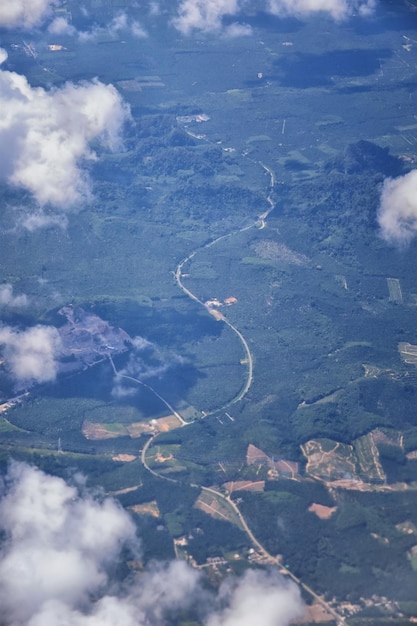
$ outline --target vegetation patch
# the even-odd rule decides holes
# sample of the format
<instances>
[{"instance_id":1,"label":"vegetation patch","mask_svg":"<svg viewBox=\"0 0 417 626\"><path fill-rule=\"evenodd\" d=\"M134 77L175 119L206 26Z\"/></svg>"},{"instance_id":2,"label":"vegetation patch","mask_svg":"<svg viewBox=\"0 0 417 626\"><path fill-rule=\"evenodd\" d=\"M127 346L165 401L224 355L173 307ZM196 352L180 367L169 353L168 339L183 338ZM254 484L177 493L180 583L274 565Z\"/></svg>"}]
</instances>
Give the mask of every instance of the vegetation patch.
<instances>
[{"instance_id":1,"label":"vegetation patch","mask_svg":"<svg viewBox=\"0 0 417 626\"><path fill-rule=\"evenodd\" d=\"M261 259L272 260L300 266L306 266L310 261L306 255L292 251L286 244L273 240L265 239L257 241L251 245L251 247Z\"/></svg>"}]
</instances>

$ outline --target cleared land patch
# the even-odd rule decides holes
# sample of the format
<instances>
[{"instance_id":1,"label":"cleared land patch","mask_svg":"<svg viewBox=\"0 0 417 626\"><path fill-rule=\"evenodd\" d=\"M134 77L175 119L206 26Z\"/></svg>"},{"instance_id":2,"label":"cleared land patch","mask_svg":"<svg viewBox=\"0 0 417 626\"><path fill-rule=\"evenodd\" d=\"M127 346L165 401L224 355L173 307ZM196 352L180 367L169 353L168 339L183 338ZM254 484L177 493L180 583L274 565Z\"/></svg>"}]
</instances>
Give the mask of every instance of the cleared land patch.
<instances>
[{"instance_id":1,"label":"cleared land patch","mask_svg":"<svg viewBox=\"0 0 417 626\"><path fill-rule=\"evenodd\" d=\"M374 481L385 481L385 475L379 459L379 453L374 438L373 431L367 435L356 439L354 443L354 449L360 466L361 474L365 476L367 480Z\"/></svg>"},{"instance_id":2,"label":"cleared land patch","mask_svg":"<svg viewBox=\"0 0 417 626\"><path fill-rule=\"evenodd\" d=\"M301 448L303 453L307 459L306 472L312 476L321 480L328 481L332 481L346 478L351 479L357 476L357 460L352 446L327 439L318 439L306 442Z\"/></svg>"},{"instance_id":3,"label":"cleared land patch","mask_svg":"<svg viewBox=\"0 0 417 626\"><path fill-rule=\"evenodd\" d=\"M298 462L281 459L276 460L270 457L263 451L250 443L247 449L246 460L247 465L250 466L254 465L259 467L267 467L269 476L272 478L277 478L280 476L295 479L299 474L299 466Z\"/></svg>"},{"instance_id":4,"label":"cleared land patch","mask_svg":"<svg viewBox=\"0 0 417 626\"><path fill-rule=\"evenodd\" d=\"M147 458L148 462L157 463L166 463L175 460L175 454L179 451L180 447L178 444L174 444L170 445L160 445L150 448Z\"/></svg>"},{"instance_id":5,"label":"cleared land patch","mask_svg":"<svg viewBox=\"0 0 417 626\"><path fill-rule=\"evenodd\" d=\"M243 480L241 481L232 481L224 483L223 486L228 493L231 494L236 491L248 491L257 492L264 491L265 485L265 480L255 481L247 481Z\"/></svg>"},{"instance_id":6,"label":"cleared land patch","mask_svg":"<svg viewBox=\"0 0 417 626\"><path fill-rule=\"evenodd\" d=\"M82 432L85 437L90 440L98 440L129 436L132 438L137 438L146 433L152 433L153 431L152 427L147 422L137 422L129 425L125 425L117 422L111 423L101 423L85 420L82 426Z\"/></svg>"},{"instance_id":7,"label":"cleared land patch","mask_svg":"<svg viewBox=\"0 0 417 626\"><path fill-rule=\"evenodd\" d=\"M201 493L194 504L194 507L204 512L214 518L229 522L237 526L243 530L243 528L238 516L234 510L231 504L229 504L225 498L220 495L216 495L214 492L203 489Z\"/></svg>"},{"instance_id":8,"label":"cleared land patch","mask_svg":"<svg viewBox=\"0 0 417 626\"><path fill-rule=\"evenodd\" d=\"M174 414L164 417L147 421L139 421L128 424L124 424L119 422L111 422L107 423L101 422L94 422L90 420L85 420L82 426L82 433L87 439L94 440L107 439L128 436L132 438L138 438L144 434L153 434L156 430L160 432L166 432L178 428L182 425Z\"/></svg>"},{"instance_id":9,"label":"cleared land patch","mask_svg":"<svg viewBox=\"0 0 417 626\"><path fill-rule=\"evenodd\" d=\"M400 283L399 279L393 278L386 278L389 292L389 299L391 302L395 302L399 304L403 303L403 297Z\"/></svg>"},{"instance_id":10,"label":"cleared land patch","mask_svg":"<svg viewBox=\"0 0 417 626\"><path fill-rule=\"evenodd\" d=\"M129 506L130 510L139 515L149 515L153 517L159 518L161 517L157 502L154 500L146 503L137 504L130 507Z\"/></svg>"},{"instance_id":11,"label":"cleared land patch","mask_svg":"<svg viewBox=\"0 0 417 626\"><path fill-rule=\"evenodd\" d=\"M300 403L297 407L297 409L301 409L305 407L336 402L343 393L343 389L337 389L329 394L313 402L308 402L304 401Z\"/></svg>"},{"instance_id":12,"label":"cleared land patch","mask_svg":"<svg viewBox=\"0 0 417 626\"><path fill-rule=\"evenodd\" d=\"M411 521L410 520L406 520L405 522L400 523L396 525L397 530L398 530L406 534L413 534L417 535L417 528L415 524Z\"/></svg>"},{"instance_id":13,"label":"cleared land patch","mask_svg":"<svg viewBox=\"0 0 417 626\"><path fill-rule=\"evenodd\" d=\"M151 421L151 425L156 427L159 432L167 432L177 428L181 427L182 425L178 418L173 414L163 417L159 418Z\"/></svg>"},{"instance_id":14,"label":"cleared land patch","mask_svg":"<svg viewBox=\"0 0 417 626\"><path fill-rule=\"evenodd\" d=\"M130 493L135 491L139 488L136 484L136 486L129 487L118 489L119 490L109 492L108 495L112 496L121 495L128 493Z\"/></svg>"},{"instance_id":15,"label":"cleared land patch","mask_svg":"<svg viewBox=\"0 0 417 626\"><path fill-rule=\"evenodd\" d=\"M399 342L398 346L398 350L402 359L406 363L411 364L417 366L417 345L412 344L407 342Z\"/></svg>"},{"instance_id":16,"label":"cleared land patch","mask_svg":"<svg viewBox=\"0 0 417 626\"><path fill-rule=\"evenodd\" d=\"M311 606L307 606L304 621L305 619L305 623L318 623L329 622L334 621L334 616L328 611L325 608L320 602L314 602Z\"/></svg>"},{"instance_id":17,"label":"cleared land patch","mask_svg":"<svg viewBox=\"0 0 417 626\"><path fill-rule=\"evenodd\" d=\"M129 454L125 454L121 453L114 456L112 458L113 461L126 462L131 462L135 460L136 460L137 457L135 455Z\"/></svg>"},{"instance_id":18,"label":"cleared land patch","mask_svg":"<svg viewBox=\"0 0 417 626\"><path fill-rule=\"evenodd\" d=\"M187 470L189 467L193 466L194 463L181 461L176 458L176 455L180 448L179 444L171 444L169 445L155 446L150 448L147 457L147 461L150 467L162 475L180 472Z\"/></svg>"},{"instance_id":19,"label":"cleared land patch","mask_svg":"<svg viewBox=\"0 0 417 626\"><path fill-rule=\"evenodd\" d=\"M389 443L393 445L400 445L399 433L395 431L392 435L386 434L378 429L355 440L352 446L327 439L317 439L306 442L301 448L307 460L306 473L325 482L344 481L350 481L376 483L384 482L386 478L380 461L377 443Z\"/></svg>"},{"instance_id":20,"label":"cleared land patch","mask_svg":"<svg viewBox=\"0 0 417 626\"><path fill-rule=\"evenodd\" d=\"M85 420L82 426L82 432L86 439L93 440L99 440L115 438L128 435L128 432L125 426L122 424L115 423L111 424L104 424L92 422Z\"/></svg>"},{"instance_id":21,"label":"cleared land patch","mask_svg":"<svg viewBox=\"0 0 417 626\"><path fill-rule=\"evenodd\" d=\"M315 503L312 503L308 509L308 511L315 513L320 519L328 519L336 512L337 508L336 506L334 507L330 507L323 505Z\"/></svg>"},{"instance_id":22,"label":"cleared land patch","mask_svg":"<svg viewBox=\"0 0 417 626\"><path fill-rule=\"evenodd\" d=\"M335 275L335 280L346 290L348 290L348 286L347 281L345 276L340 274L336 274L338 275Z\"/></svg>"},{"instance_id":23,"label":"cleared land patch","mask_svg":"<svg viewBox=\"0 0 417 626\"><path fill-rule=\"evenodd\" d=\"M251 247L259 258L263 259L283 262L300 266L310 263L308 257L303 254L291 250L286 244L277 242L274 240L269 240L265 239L265 240L258 241L251 245Z\"/></svg>"}]
</instances>

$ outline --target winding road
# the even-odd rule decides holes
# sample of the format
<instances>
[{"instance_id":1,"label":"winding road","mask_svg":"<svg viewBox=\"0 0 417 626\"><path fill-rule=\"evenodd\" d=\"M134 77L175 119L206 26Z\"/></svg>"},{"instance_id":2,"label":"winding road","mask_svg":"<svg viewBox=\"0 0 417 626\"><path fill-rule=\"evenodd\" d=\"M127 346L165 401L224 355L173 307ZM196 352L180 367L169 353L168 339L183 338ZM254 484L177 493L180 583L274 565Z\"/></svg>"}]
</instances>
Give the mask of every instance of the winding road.
<instances>
[{"instance_id":1,"label":"winding road","mask_svg":"<svg viewBox=\"0 0 417 626\"><path fill-rule=\"evenodd\" d=\"M185 264L189 262L199 251L213 246L223 239L228 238L255 227L258 223L258 220L252 224L227 234L223 235L195 250L179 263L174 273L174 277L178 286L188 297L202 306L205 310L211 314L211 308L189 289L185 286L182 280L182 270ZM235 397L230 400L224 405L204 413L204 418L232 405L241 400L246 394L251 386L253 379L253 358L248 343L242 334L223 314L221 320L236 334L243 347L248 365L246 381L242 388Z\"/></svg>"},{"instance_id":2,"label":"winding road","mask_svg":"<svg viewBox=\"0 0 417 626\"><path fill-rule=\"evenodd\" d=\"M234 511L251 543L264 562L278 567L281 574L288 576L327 611L335 620L338 626L345 626L345 620L342 616L308 585L303 582L284 565L280 562L279 558L270 554L254 535L237 505L230 497L214 488L199 485L192 483L190 486L212 494L224 500ZM183 283L183 269L200 251L214 246L220 241L238 234L255 227L263 229L266 225L266 219L275 207L272 196L276 182L274 172L267 166L260 162L255 162L263 168L270 176L269 192L266 198L270 208L259 216L252 224L218 237L193 251L178 264L173 274L178 286L186 296L206 309L207 313L212 314L210 307L204 302ZM223 314L219 320L225 323L237 336L244 350L248 366L245 383L239 392L223 406L204 413L203 419L240 401L248 393L253 381L253 357L247 341L241 332ZM124 378L143 386L155 394L179 421L183 428L191 423L184 420L171 404L149 385L138 379L118 372L110 355L109 359L116 376ZM141 461L145 469L156 477L173 483L180 484L180 480L159 473L149 466L147 459L147 453L157 438L159 433L155 432L146 442L141 452Z\"/></svg>"}]
</instances>

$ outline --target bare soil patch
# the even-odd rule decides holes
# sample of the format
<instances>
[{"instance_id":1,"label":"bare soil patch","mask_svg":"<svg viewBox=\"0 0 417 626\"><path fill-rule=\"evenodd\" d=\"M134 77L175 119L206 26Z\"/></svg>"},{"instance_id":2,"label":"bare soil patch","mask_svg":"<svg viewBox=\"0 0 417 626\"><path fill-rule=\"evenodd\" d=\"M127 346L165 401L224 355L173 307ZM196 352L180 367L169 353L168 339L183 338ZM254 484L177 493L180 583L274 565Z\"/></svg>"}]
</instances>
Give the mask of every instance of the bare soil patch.
<instances>
[{"instance_id":1,"label":"bare soil patch","mask_svg":"<svg viewBox=\"0 0 417 626\"><path fill-rule=\"evenodd\" d=\"M173 414L154 420L157 429L161 432L167 432L174 429L181 427L181 424L178 419L174 414Z\"/></svg>"},{"instance_id":2,"label":"bare soil patch","mask_svg":"<svg viewBox=\"0 0 417 626\"><path fill-rule=\"evenodd\" d=\"M135 455L127 454L118 454L112 457L113 462L114 461L125 462L130 462L134 461L137 457Z\"/></svg>"},{"instance_id":3,"label":"bare soil patch","mask_svg":"<svg viewBox=\"0 0 417 626\"><path fill-rule=\"evenodd\" d=\"M330 507L323 505L318 504L316 503L312 503L308 509L308 511L315 513L320 519L328 519L336 512L337 508L336 506L334 507Z\"/></svg>"},{"instance_id":4,"label":"bare soil patch","mask_svg":"<svg viewBox=\"0 0 417 626\"><path fill-rule=\"evenodd\" d=\"M153 517L160 518L160 512L156 501L152 501L147 503L137 504L129 507L133 512L139 515L149 515Z\"/></svg>"}]
</instances>

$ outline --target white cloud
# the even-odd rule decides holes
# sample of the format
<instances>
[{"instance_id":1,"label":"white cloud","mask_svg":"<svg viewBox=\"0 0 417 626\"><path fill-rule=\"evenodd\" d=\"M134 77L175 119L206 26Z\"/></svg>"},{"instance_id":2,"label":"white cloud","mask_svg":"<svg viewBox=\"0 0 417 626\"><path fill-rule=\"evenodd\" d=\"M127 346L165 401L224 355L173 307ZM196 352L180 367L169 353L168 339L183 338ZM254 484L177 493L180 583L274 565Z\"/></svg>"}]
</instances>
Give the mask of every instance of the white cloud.
<instances>
[{"instance_id":1,"label":"white cloud","mask_svg":"<svg viewBox=\"0 0 417 626\"><path fill-rule=\"evenodd\" d=\"M10 625L31 623L48 624L38 618L42 613L51 614L58 606L79 608L89 600L91 594L100 592L108 582L107 566L116 561L124 544L134 541L135 528L128 515L111 498L100 502L88 496L81 498L74 487L68 486L62 479L49 476L38 470L21 463L16 463L11 466L7 480L9 490L0 503L0 524L6 535L6 540L2 548L0 564L0 603L2 607L2 617L8 616ZM59 619L55 624L68 624Z\"/></svg>"},{"instance_id":2,"label":"white cloud","mask_svg":"<svg viewBox=\"0 0 417 626\"><path fill-rule=\"evenodd\" d=\"M55 601L45 603L41 611L28 622L27 626L146 626L157 626L164 622L163 617L168 608L173 609L186 603L185 599L199 591L197 587L198 578L196 573L183 563L176 562L163 569L160 567L155 570L153 578L146 574L140 579L141 591L134 596L126 597L105 596L96 602L92 610L87 614L74 610L64 603ZM228 599L229 605L222 612L211 615L205 622L205 626L251 626L255 623L260 626L286 626L294 619L303 615L304 609L299 592L294 584L283 584L278 577L270 577L258 572L250 572L236 586L234 591ZM172 590L177 590L173 597Z\"/></svg>"},{"instance_id":3,"label":"white cloud","mask_svg":"<svg viewBox=\"0 0 417 626\"><path fill-rule=\"evenodd\" d=\"M235 22L223 28L223 32L226 37L231 37L231 38L244 36L248 36L252 34L252 29L250 25Z\"/></svg>"},{"instance_id":4,"label":"white cloud","mask_svg":"<svg viewBox=\"0 0 417 626\"><path fill-rule=\"evenodd\" d=\"M12 28L19 27L17 28L30 29L39 25L44 19L50 15L53 7L59 5L59 0L2 0L0 3L0 27Z\"/></svg>"},{"instance_id":5,"label":"white cloud","mask_svg":"<svg viewBox=\"0 0 417 626\"><path fill-rule=\"evenodd\" d=\"M299 589L294 583L286 581L280 576L257 571L249 570L233 589L226 582L226 590L222 590L226 597L227 605L222 611L212 614L207 621L206 626L251 626L255 623L259 626L286 626L292 621L302 616L305 610Z\"/></svg>"},{"instance_id":6,"label":"white cloud","mask_svg":"<svg viewBox=\"0 0 417 626\"><path fill-rule=\"evenodd\" d=\"M149 9L149 13L151 16L155 16L160 15L161 11L161 9L158 1L157 0L153 0L150 2Z\"/></svg>"},{"instance_id":7,"label":"white cloud","mask_svg":"<svg viewBox=\"0 0 417 626\"><path fill-rule=\"evenodd\" d=\"M88 614L83 613L61 602L55 601L51 601L44 604L39 612L35 615L27 622L27 626L139 626L142 622L143 616L139 613L135 607L124 601L119 600L117 597L105 597L97 602L94 607L92 612Z\"/></svg>"},{"instance_id":8,"label":"white cloud","mask_svg":"<svg viewBox=\"0 0 417 626\"><path fill-rule=\"evenodd\" d=\"M5 307L18 309L24 307L28 305L28 299L25 294L17 295L13 295L13 287L10 283L0 284L0 307Z\"/></svg>"},{"instance_id":9,"label":"white cloud","mask_svg":"<svg viewBox=\"0 0 417 626\"><path fill-rule=\"evenodd\" d=\"M381 230L381 234L384 239L390 243L402 246L407 244L417 235L417 170L414 170L403 176L395 179L389 178L384 181L381 196L380 206L378 214L378 220Z\"/></svg>"},{"instance_id":10,"label":"white cloud","mask_svg":"<svg viewBox=\"0 0 417 626\"><path fill-rule=\"evenodd\" d=\"M117 37L123 33L129 34L139 39L147 37L147 33L138 21L129 19L126 13L122 12L115 16L108 26L104 27L95 26L91 31L82 31L78 32L78 39L83 42L93 41L101 37Z\"/></svg>"},{"instance_id":11,"label":"white cloud","mask_svg":"<svg viewBox=\"0 0 417 626\"><path fill-rule=\"evenodd\" d=\"M83 31L78 31L68 20L65 16L59 16L54 18L48 27L48 31L52 34L74 36L82 43L93 42L105 38L117 38L123 35L129 35L139 39L147 38L148 34L139 21L130 18L126 13L121 11L115 15L108 25L104 26L95 25L91 30Z\"/></svg>"},{"instance_id":12,"label":"white cloud","mask_svg":"<svg viewBox=\"0 0 417 626\"><path fill-rule=\"evenodd\" d=\"M0 327L0 345L5 361L6 366L15 381L20 384L30 385L34 383L43 383L55 380L57 374L58 364L57 359L60 352L61 340L56 327L39 325L20 331L7 326Z\"/></svg>"},{"instance_id":13,"label":"white cloud","mask_svg":"<svg viewBox=\"0 0 417 626\"><path fill-rule=\"evenodd\" d=\"M249 26L244 24L233 24L228 27L223 27L223 18L227 16L232 17L241 13L247 8L252 11L263 10L277 16L291 16L302 17L319 12L325 12L331 15L335 20L342 20L353 14L368 15L372 12L376 4L376 0L265 0L261 2L257 0L250 1L244 0L181 0L177 16L173 21L173 25L184 35L188 35L195 31L200 31L208 33L220 33L231 36L245 35L250 34L251 30Z\"/></svg>"},{"instance_id":14,"label":"white cloud","mask_svg":"<svg viewBox=\"0 0 417 626\"><path fill-rule=\"evenodd\" d=\"M48 600L41 605L40 610L28 621L21 626L159 626L166 623L165 616L171 611L182 606L188 606L192 601L193 595L197 590L199 575L183 562L172 562L167 564L158 565L141 575L137 581L137 586L132 586L123 593L118 589L118 595L103 595L97 599L84 604L81 610L75 602L66 602L54 599Z\"/></svg>"},{"instance_id":15,"label":"white cloud","mask_svg":"<svg viewBox=\"0 0 417 626\"><path fill-rule=\"evenodd\" d=\"M76 34L77 32L74 26L70 24L66 18L62 16L59 16L54 18L48 26L48 32L55 35L67 35L71 36Z\"/></svg>"},{"instance_id":16,"label":"white cloud","mask_svg":"<svg viewBox=\"0 0 417 626\"><path fill-rule=\"evenodd\" d=\"M38 210L33 213L25 215L19 220L19 224L24 228L30 232L32 232L41 228L54 227L58 227L65 229L68 223L68 220L66 216L61 214L48 214L41 210Z\"/></svg>"},{"instance_id":17,"label":"white cloud","mask_svg":"<svg viewBox=\"0 0 417 626\"><path fill-rule=\"evenodd\" d=\"M131 22L129 26L131 34L138 39L145 38L148 36L147 33L138 21L135 20Z\"/></svg>"},{"instance_id":18,"label":"white cloud","mask_svg":"<svg viewBox=\"0 0 417 626\"><path fill-rule=\"evenodd\" d=\"M173 21L174 26L183 34L188 35L193 31L197 30L209 33L210 32L219 33L223 31L223 25L222 20L227 15L234 15L240 11L240 0L182 0L178 10L178 15ZM248 34L247 27L244 33L235 31L235 34Z\"/></svg>"},{"instance_id":19,"label":"white cloud","mask_svg":"<svg viewBox=\"0 0 417 626\"><path fill-rule=\"evenodd\" d=\"M81 496L76 488L23 463L13 463L6 478L6 490L0 502L0 528L4 534L0 551L0 600L2 626L158 626L169 622L171 612L199 603L200 608L209 606L201 623L205 626L248 626L255 623L261 626L286 626L303 612L303 604L296 586L276 575L250 570L241 580L224 583L217 598L202 591L201 574L182 561L152 564L132 580L121 585L112 579L110 572L119 559L123 546L130 547L137 555L137 544L134 525L126 512L112 499L98 500L87 493Z\"/></svg>"},{"instance_id":20,"label":"white cloud","mask_svg":"<svg viewBox=\"0 0 417 626\"><path fill-rule=\"evenodd\" d=\"M121 131L123 124L129 117L129 109L113 86L104 84L96 80L79 84L67 83L61 88L48 91L30 86L25 77L14 72L0 71L0 107L2 114L0 121L0 154L1 176L9 183L29 190L40 205L50 204L65 209L90 198L90 181L82 168L82 160L93 160L97 158L90 145L94 139L110 151L121 147ZM0 59L6 56L3 50Z\"/></svg>"},{"instance_id":21,"label":"white cloud","mask_svg":"<svg viewBox=\"0 0 417 626\"><path fill-rule=\"evenodd\" d=\"M128 514L112 499L99 500L87 494L80 496L77 489L66 484L63 479L50 476L39 470L22 463L13 463L6 478L7 491L0 502L0 527L6 536L0 554L0 604L2 608L2 624L9 626L146 626L162 624L166 612L188 604L198 585L199 574L183 562L174 562L152 566L134 583L122 589L111 577L109 572L119 560L122 548L126 546L137 556L138 548L134 525Z\"/></svg>"},{"instance_id":22,"label":"white cloud","mask_svg":"<svg viewBox=\"0 0 417 626\"><path fill-rule=\"evenodd\" d=\"M342 20L355 13L366 15L370 14L374 9L376 4L376 0L268 0L268 11L275 15L287 15L300 17L317 12L328 12L335 20Z\"/></svg>"},{"instance_id":23,"label":"white cloud","mask_svg":"<svg viewBox=\"0 0 417 626\"><path fill-rule=\"evenodd\" d=\"M135 590L131 590L130 597L146 616L151 624L159 625L164 623L164 614L169 610L176 610L182 607L192 604L194 595L199 593L198 584L200 580L200 573L189 566L183 561L172 561L162 565L157 563L151 564L139 581L141 585Z\"/></svg>"}]
</instances>

